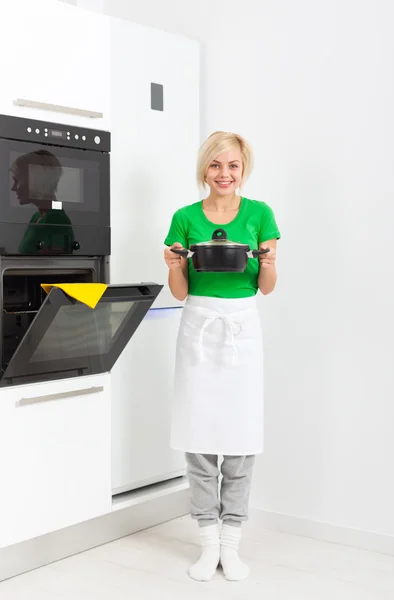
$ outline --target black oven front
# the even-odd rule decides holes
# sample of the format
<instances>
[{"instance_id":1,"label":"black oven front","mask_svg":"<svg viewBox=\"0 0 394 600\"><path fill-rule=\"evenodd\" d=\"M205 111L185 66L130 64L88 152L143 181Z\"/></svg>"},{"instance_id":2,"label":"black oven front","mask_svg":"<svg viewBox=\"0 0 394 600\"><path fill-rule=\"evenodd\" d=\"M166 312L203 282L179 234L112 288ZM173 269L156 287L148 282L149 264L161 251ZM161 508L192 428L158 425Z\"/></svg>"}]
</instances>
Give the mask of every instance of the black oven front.
<instances>
[{"instance_id":1,"label":"black oven front","mask_svg":"<svg viewBox=\"0 0 394 600\"><path fill-rule=\"evenodd\" d=\"M110 133L81 127L69 126L0 114L0 255L50 256L62 255L99 256L110 255Z\"/></svg>"}]
</instances>

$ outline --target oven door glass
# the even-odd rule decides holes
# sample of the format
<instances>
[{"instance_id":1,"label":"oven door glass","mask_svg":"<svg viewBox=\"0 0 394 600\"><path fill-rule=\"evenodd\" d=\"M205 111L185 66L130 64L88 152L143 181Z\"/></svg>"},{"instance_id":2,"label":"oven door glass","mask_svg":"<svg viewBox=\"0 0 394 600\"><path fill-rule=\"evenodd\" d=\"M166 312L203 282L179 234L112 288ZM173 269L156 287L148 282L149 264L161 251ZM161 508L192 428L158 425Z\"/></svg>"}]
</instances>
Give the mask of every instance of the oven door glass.
<instances>
[{"instance_id":1,"label":"oven door glass","mask_svg":"<svg viewBox=\"0 0 394 600\"><path fill-rule=\"evenodd\" d=\"M109 225L109 153L11 140L0 139L0 199L1 219L2 223L29 224L46 224L101 227Z\"/></svg>"},{"instance_id":2,"label":"oven door glass","mask_svg":"<svg viewBox=\"0 0 394 600\"><path fill-rule=\"evenodd\" d=\"M142 285L109 286L96 307L92 309L68 296L58 288L52 288L9 363L0 382L2 386L109 372L138 327L162 288L156 284L140 284Z\"/></svg>"}]
</instances>

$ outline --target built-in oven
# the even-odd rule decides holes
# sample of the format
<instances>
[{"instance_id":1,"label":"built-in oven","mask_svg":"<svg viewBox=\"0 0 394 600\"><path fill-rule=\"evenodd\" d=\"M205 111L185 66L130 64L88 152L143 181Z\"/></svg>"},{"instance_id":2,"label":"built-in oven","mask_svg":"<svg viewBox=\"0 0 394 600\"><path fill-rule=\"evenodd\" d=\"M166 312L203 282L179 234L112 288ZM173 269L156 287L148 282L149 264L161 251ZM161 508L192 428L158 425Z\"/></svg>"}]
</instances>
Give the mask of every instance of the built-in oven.
<instances>
[{"instance_id":1,"label":"built-in oven","mask_svg":"<svg viewBox=\"0 0 394 600\"><path fill-rule=\"evenodd\" d=\"M46 293L40 284L89 283L104 282L106 266L100 258L66 257L50 258L0 257L1 294L0 301L1 316L0 320L1 360L0 387L109 372L157 297L163 286L151 283L108 286L94 309L68 295L61 289L53 287Z\"/></svg>"},{"instance_id":2,"label":"built-in oven","mask_svg":"<svg viewBox=\"0 0 394 600\"><path fill-rule=\"evenodd\" d=\"M73 255L77 256L98 255L110 255L110 136L108 132L4 115L0 115L0 255L50 256Z\"/></svg>"},{"instance_id":3,"label":"built-in oven","mask_svg":"<svg viewBox=\"0 0 394 600\"><path fill-rule=\"evenodd\" d=\"M157 284L109 285L110 225L110 133L84 128L0 115L0 387L109 372L157 297L163 286ZM80 297L76 299L59 287L69 284L102 283L108 285L97 305L92 310Z\"/></svg>"}]
</instances>

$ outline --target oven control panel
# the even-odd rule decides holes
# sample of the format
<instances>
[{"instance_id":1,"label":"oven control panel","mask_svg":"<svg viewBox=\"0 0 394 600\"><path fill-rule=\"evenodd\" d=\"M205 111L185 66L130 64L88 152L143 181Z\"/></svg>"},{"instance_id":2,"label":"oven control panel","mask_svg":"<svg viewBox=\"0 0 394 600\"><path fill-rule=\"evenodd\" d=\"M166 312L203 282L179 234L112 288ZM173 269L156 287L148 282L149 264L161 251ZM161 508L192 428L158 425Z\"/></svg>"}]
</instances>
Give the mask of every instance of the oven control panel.
<instances>
[{"instance_id":1,"label":"oven control panel","mask_svg":"<svg viewBox=\"0 0 394 600\"><path fill-rule=\"evenodd\" d=\"M28 119L6 115L0 115L0 139L13 139L23 141L39 142L42 143L106 152L110 152L110 133L106 131L102 131L91 129Z\"/></svg>"},{"instance_id":2,"label":"oven control panel","mask_svg":"<svg viewBox=\"0 0 394 600\"><path fill-rule=\"evenodd\" d=\"M75 133L69 130L71 128L59 129L61 128L54 129L46 127L43 130L44 136L52 140L57 141L62 140L66 140L70 141L71 139L80 140L86 142L89 136L83 134ZM38 135L42 132L39 128L33 129L30 125L26 129L28 134ZM92 141L97 145L101 144L101 139L99 135L93 135L95 136L90 136Z\"/></svg>"}]
</instances>

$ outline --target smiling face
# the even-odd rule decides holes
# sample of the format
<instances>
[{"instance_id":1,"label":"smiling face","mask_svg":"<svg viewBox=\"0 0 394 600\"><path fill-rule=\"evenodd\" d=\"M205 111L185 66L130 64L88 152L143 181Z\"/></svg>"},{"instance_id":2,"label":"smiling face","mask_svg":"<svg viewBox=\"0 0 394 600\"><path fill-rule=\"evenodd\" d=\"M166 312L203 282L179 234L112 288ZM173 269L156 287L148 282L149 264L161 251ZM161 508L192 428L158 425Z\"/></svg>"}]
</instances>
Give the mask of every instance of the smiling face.
<instances>
[{"instance_id":1,"label":"smiling face","mask_svg":"<svg viewBox=\"0 0 394 600\"><path fill-rule=\"evenodd\" d=\"M206 173L206 182L210 188L212 193L220 196L231 195L235 193L242 183L243 165L241 152L237 147L216 157L210 164Z\"/></svg>"}]
</instances>

